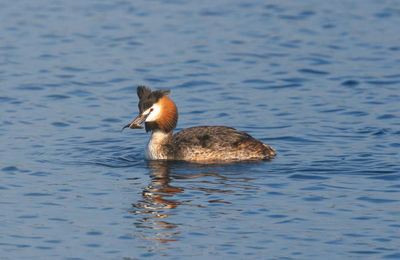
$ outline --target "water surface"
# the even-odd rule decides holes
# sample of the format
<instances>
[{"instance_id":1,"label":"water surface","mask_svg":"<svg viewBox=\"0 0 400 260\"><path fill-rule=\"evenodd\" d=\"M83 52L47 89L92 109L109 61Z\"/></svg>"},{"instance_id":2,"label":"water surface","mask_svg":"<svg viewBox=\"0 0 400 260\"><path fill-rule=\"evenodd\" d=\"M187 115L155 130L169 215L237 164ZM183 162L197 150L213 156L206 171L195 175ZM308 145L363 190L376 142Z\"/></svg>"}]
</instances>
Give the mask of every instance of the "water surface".
<instances>
[{"instance_id":1,"label":"water surface","mask_svg":"<svg viewBox=\"0 0 400 260\"><path fill-rule=\"evenodd\" d=\"M0 228L0 259L133 259L157 258L178 259L322 259L399 259L400 229L400 102L400 47L400 4L395 1L284 1L276 2L205 1L199 2L173 1L66 1L21 1L0 4ZM195 125L229 125L246 132L274 147L278 154L276 159L266 162L205 165L180 162L146 162L142 155L149 136L142 130L120 131L137 113L136 87L140 83L159 89L171 89L171 98L176 101L179 111L178 130Z\"/></svg>"}]
</instances>

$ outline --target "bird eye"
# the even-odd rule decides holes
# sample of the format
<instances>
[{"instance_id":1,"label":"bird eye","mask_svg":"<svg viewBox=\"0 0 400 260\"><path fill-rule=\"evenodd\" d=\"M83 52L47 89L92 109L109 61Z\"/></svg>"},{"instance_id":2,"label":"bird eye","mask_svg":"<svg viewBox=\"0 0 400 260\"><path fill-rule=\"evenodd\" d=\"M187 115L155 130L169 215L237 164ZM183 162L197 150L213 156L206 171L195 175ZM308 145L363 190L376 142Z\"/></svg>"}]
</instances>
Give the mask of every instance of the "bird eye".
<instances>
[{"instance_id":1,"label":"bird eye","mask_svg":"<svg viewBox=\"0 0 400 260\"><path fill-rule=\"evenodd\" d=\"M151 112L155 109L151 108L150 111Z\"/></svg>"}]
</instances>

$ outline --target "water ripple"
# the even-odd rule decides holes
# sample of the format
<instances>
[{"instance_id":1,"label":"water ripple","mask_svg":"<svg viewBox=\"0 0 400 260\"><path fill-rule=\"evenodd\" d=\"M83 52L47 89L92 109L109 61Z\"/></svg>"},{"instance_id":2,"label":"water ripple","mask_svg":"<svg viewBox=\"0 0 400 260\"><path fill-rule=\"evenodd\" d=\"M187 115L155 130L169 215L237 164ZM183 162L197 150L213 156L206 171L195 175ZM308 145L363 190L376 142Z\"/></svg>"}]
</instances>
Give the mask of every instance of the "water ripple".
<instances>
[{"instance_id":1,"label":"water ripple","mask_svg":"<svg viewBox=\"0 0 400 260\"><path fill-rule=\"evenodd\" d=\"M176 86L176 88L189 88L203 86L212 86L217 84L215 82L207 81L188 81L186 82Z\"/></svg>"},{"instance_id":2,"label":"water ripple","mask_svg":"<svg viewBox=\"0 0 400 260\"><path fill-rule=\"evenodd\" d=\"M298 72L306 74L319 75L327 75L331 73L328 72L319 70L311 69L299 69Z\"/></svg>"}]
</instances>

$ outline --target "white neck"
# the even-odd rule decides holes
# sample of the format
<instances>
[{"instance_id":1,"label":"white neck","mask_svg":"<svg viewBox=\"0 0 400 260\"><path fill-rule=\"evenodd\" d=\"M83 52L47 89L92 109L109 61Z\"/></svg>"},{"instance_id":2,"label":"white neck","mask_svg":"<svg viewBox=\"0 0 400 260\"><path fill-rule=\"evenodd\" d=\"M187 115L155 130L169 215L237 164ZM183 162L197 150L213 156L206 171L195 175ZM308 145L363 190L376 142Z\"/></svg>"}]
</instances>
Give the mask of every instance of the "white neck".
<instances>
[{"instance_id":1,"label":"white neck","mask_svg":"<svg viewBox=\"0 0 400 260\"><path fill-rule=\"evenodd\" d=\"M172 134L172 130L170 133L166 133L162 131L157 130L152 132L152 135L147 146L147 148L145 154L145 158L148 160L167 159L167 154L165 150L163 148L163 144L165 144L168 140Z\"/></svg>"}]
</instances>

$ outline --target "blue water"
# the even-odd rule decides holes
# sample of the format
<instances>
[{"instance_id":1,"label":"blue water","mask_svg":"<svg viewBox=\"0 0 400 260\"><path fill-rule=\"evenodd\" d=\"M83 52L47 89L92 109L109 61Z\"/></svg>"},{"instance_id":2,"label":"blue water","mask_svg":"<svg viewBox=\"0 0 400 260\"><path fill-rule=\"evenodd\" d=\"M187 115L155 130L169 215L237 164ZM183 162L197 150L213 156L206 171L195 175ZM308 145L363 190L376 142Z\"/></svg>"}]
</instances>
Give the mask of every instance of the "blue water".
<instances>
[{"instance_id":1,"label":"blue water","mask_svg":"<svg viewBox=\"0 0 400 260\"><path fill-rule=\"evenodd\" d=\"M0 259L7 259L220 259L400 259L400 5L398 1L254 1L248 2L215 0L211 1L19 1L0 1ZM149 137L144 130L119 131L137 115L136 87L140 83L156 89L170 89L179 110L178 130L195 125L228 125L247 132L277 149L277 158L268 162L210 165L146 162L142 153Z\"/></svg>"}]
</instances>

